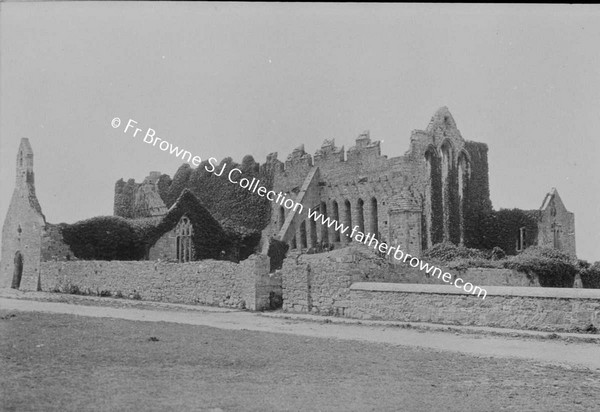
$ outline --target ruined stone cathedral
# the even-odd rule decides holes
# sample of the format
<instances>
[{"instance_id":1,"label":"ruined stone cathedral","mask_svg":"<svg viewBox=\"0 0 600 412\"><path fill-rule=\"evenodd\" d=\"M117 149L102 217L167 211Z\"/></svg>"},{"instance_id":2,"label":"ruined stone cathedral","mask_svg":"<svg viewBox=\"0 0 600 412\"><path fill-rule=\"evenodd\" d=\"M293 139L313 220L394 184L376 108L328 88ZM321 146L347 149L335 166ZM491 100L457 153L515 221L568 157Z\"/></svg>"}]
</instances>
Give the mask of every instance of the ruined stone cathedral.
<instances>
[{"instance_id":1,"label":"ruined stone cathedral","mask_svg":"<svg viewBox=\"0 0 600 412\"><path fill-rule=\"evenodd\" d=\"M381 153L380 142L371 140L368 131L357 137L355 146L345 151L343 147L336 147L334 140L325 140L321 148L312 156L301 146L292 152L283 164L274 153L268 157L267 163L274 172L274 191L280 191L302 203L305 208L318 208L321 213L349 227L358 226L360 232L373 234L378 239L391 245L398 245L404 251L416 256L433 245L445 241L472 247L480 246L480 217L491 210L488 176L487 144L464 140L448 108L444 107L436 112L425 130L413 130L409 150L402 156L389 158ZM554 188L539 210L528 212L539 224L527 241L522 227L510 235L516 252L533 244L549 245L575 255L574 215L566 210ZM293 248L311 248L322 244L342 246L351 241L347 233L343 235L301 215L293 213L276 204L272 204L272 220L266 232L288 243ZM552 207L554 215L548 219L546 210L550 203L559 205Z\"/></svg>"},{"instance_id":2,"label":"ruined stone cathedral","mask_svg":"<svg viewBox=\"0 0 600 412\"><path fill-rule=\"evenodd\" d=\"M416 256L433 245L446 241L473 248L490 249L499 245L507 254L515 254L529 246L538 244L554 247L575 256L574 215L566 209L555 188L548 193L540 209L519 211L520 219L494 216L490 199L488 173L487 144L464 140L447 106L442 107L433 116L425 130L413 130L409 150L402 156L389 158L381 153L380 141L371 141L368 131L358 136L355 145L347 150L336 146L334 140L326 140L313 156L306 153L303 145L297 148L282 163L273 152L260 167L271 178L273 191L302 204L302 210L318 210L321 214L350 228L357 226L358 230ZM293 249L314 250L343 247L352 241L348 234L308 219L306 213L296 213L274 202L268 202L271 217L262 235L284 241ZM130 198L135 217L164 215L167 209L159 193L160 172L152 172L143 182L136 185ZM123 189L118 183L115 195L115 214L119 215L117 204L122 201ZM496 228L496 236L490 236L489 230ZM496 221L484 220L491 215Z\"/></svg>"},{"instance_id":3,"label":"ruined stone cathedral","mask_svg":"<svg viewBox=\"0 0 600 412\"><path fill-rule=\"evenodd\" d=\"M311 208L319 207L321 213L351 227L358 225L360 232L373 234L382 241L399 246L406 252L417 255L434 244L447 240L457 244L468 244L469 234L465 222L469 221L473 205L483 208L490 208L488 178L487 149L486 144L467 141L463 139L450 112L445 107L438 110L425 130L412 131L409 150L402 156L390 158L381 154L380 141L371 141L368 131L356 138L356 145L345 151L343 147L336 147L334 140L326 140L314 156L307 154L302 146L293 151L284 164L271 157L267 162L275 164L274 190L296 195L299 201ZM276 233L293 248L314 246L320 243L347 244L350 238L299 216L288 219L283 207L273 205L271 232Z\"/></svg>"}]
</instances>

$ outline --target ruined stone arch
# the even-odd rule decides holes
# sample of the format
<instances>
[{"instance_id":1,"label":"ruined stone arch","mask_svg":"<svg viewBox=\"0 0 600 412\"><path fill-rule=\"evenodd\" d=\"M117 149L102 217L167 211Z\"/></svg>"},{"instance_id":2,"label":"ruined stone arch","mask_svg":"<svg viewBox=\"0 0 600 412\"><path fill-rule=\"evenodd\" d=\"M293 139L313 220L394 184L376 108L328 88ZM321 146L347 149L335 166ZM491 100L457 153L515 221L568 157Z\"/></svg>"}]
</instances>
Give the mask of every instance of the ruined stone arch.
<instances>
[{"instance_id":1,"label":"ruined stone arch","mask_svg":"<svg viewBox=\"0 0 600 412\"><path fill-rule=\"evenodd\" d=\"M296 235L295 237L295 235L290 238L290 249L295 250L293 249L297 249Z\"/></svg>"},{"instance_id":2,"label":"ruined stone arch","mask_svg":"<svg viewBox=\"0 0 600 412\"><path fill-rule=\"evenodd\" d=\"M336 222L340 222L339 208L337 200L333 200L332 203L332 210L333 218ZM339 231L334 229L333 237L333 241L338 242L340 242L340 233Z\"/></svg>"},{"instance_id":3,"label":"ruined stone arch","mask_svg":"<svg viewBox=\"0 0 600 412\"><path fill-rule=\"evenodd\" d=\"M364 202L362 198L358 198L357 203L357 208L356 213L357 221L356 223L360 232L365 233L365 229L364 210Z\"/></svg>"},{"instance_id":4,"label":"ruined stone arch","mask_svg":"<svg viewBox=\"0 0 600 412\"><path fill-rule=\"evenodd\" d=\"M375 237L375 238L379 239L378 210L378 203L376 197L373 196L370 201L370 231Z\"/></svg>"},{"instance_id":5,"label":"ruined stone arch","mask_svg":"<svg viewBox=\"0 0 600 412\"><path fill-rule=\"evenodd\" d=\"M318 236L317 241L319 241L323 244L328 244L329 242L329 238L328 227L325 225L320 225L320 228L316 230L318 230L320 234L320 236ZM328 219L328 214L327 205L325 201L320 202L320 213L323 215L324 219Z\"/></svg>"},{"instance_id":6,"label":"ruined stone arch","mask_svg":"<svg viewBox=\"0 0 600 412\"><path fill-rule=\"evenodd\" d=\"M307 249L308 247L307 234L306 220L305 220L300 223L300 224L299 232L300 242L299 248L303 249Z\"/></svg>"},{"instance_id":7,"label":"ruined stone arch","mask_svg":"<svg viewBox=\"0 0 600 412\"><path fill-rule=\"evenodd\" d=\"M347 228L349 228L348 230L350 231L352 227L352 211L351 204L350 200L346 199L344 202L344 223ZM344 236L345 236L347 242L348 242L352 241L347 232Z\"/></svg>"}]
</instances>

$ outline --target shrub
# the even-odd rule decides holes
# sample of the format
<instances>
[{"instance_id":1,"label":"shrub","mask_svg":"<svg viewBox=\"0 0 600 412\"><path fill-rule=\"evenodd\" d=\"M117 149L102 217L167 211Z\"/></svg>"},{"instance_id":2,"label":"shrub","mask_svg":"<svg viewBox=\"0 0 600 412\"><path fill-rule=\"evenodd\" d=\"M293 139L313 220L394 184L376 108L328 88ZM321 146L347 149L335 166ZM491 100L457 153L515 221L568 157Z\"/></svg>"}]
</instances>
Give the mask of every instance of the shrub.
<instances>
[{"instance_id":1,"label":"shrub","mask_svg":"<svg viewBox=\"0 0 600 412\"><path fill-rule=\"evenodd\" d=\"M423 254L423 259L436 260L442 262L450 262L462 259L486 259L487 257L485 252L477 249L467 248L463 246L457 246L450 242L442 242L433 246Z\"/></svg>"},{"instance_id":2,"label":"shrub","mask_svg":"<svg viewBox=\"0 0 600 412\"><path fill-rule=\"evenodd\" d=\"M600 260L592 265L584 269L580 270L580 274L582 282L584 288L589 288L600 289Z\"/></svg>"},{"instance_id":3,"label":"shrub","mask_svg":"<svg viewBox=\"0 0 600 412\"><path fill-rule=\"evenodd\" d=\"M127 220L117 216L101 216L81 221L71 225L65 224L60 225L64 241L67 243L77 258L87 260L97 259L102 260L140 260L144 254L144 246Z\"/></svg>"},{"instance_id":4,"label":"shrub","mask_svg":"<svg viewBox=\"0 0 600 412\"><path fill-rule=\"evenodd\" d=\"M504 268L502 260L492 260L480 258L470 259L459 258L450 262L446 262L445 265L448 269L462 271L471 268Z\"/></svg>"},{"instance_id":5,"label":"shrub","mask_svg":"<svg viewBox=\"0 0 600 412\"><path fill-rule=\"evenodd\" d=\"M506 254L503 249L497 246L493 248L490 255L490 259L493 260L500 260L505 258L506 256Z\"/></svg>"},{"instance_id":6,"label":"shrub","mask_svg":"<svg viewBox=\"0 0 600 412\"><path fill-rule=\"evenodd\" d=\"M578 271L573 258L567 254L553 248L536 246L532 246L520 254L512 257L505 261L504 266L508 268L527 273L534 273L538 275L541 287L572 287L575 276Z\"/></svg>"}]
</instances>

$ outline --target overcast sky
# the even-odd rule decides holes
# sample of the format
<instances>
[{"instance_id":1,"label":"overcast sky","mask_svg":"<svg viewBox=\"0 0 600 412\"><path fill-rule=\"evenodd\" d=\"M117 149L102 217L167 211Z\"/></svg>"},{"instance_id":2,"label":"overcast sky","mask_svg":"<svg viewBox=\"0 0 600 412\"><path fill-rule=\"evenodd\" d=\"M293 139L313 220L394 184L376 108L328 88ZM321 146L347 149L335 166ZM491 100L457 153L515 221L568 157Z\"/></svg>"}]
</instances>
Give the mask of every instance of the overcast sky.
<instances>
[{"instance_id":1,"label":"overcast sky","mask_svg":"<svg viewBox=\"0 0 600 412\"><path fill-rule=\"evenodd\" d=\"M141 180L153 169L172 175L181 163L172 156L111 128L111 118L133 119L202 158L231 156L236 162L249 153L262 163L268 153L278 151L281 161L302 142L311 155L327 137L348 148L361 131L370 130L372 139L383 140L382 152L390 157L402 155L408 148L411 129L424 129L436 109L448 105L464 138L489 144L490 188L494 208L537 209L552 186L557 188L567 208L575 213L578 257L592 261L600 260L600 165L600 6L583 6L303 4L231 4L108 2L49 2L45 3L0 3L0 215L4 218L14 185L16 152L21 137L28 137L34 150L37 195L49 223L73 222L94 216L112 214L114 184L120 177Z\"/></svg>"}]
</instances>

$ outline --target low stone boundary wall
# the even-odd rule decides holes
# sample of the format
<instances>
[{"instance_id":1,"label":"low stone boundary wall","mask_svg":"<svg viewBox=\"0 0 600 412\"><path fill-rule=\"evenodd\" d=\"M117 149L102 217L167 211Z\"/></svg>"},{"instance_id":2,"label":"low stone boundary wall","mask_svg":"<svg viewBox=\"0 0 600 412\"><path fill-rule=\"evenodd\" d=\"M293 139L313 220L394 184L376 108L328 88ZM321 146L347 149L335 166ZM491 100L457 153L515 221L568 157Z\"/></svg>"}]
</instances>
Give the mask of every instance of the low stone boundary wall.
<instances>
[{"instance_id":1,"label":"low stone boundary wall","mask_svg":"<svg viewBox=\"0 0 600 412\"><path fill-rule=\"evenodd\" d=\"M40 274L41 289L45 291L72 290L76 287L80 292L98 294L109 291L113 297L119 293L126 297L134 297L152 301L161 301L175 303L202 304L262 310L268 309L274 293L281 295L281 278L269 274L269 258L261 255L253 255L247 260L237 263L227 261L205 260L186 263L171 263L152 261L49 261L41 263Z\"/></svg>"},{"instance_id":2,"label":"low stone boundary wall","mask_svg":"<svg viewBox=\"0 0 600 412\"><path fill-rule=\"evenodd\" d=\"M483 301L480 297L466 294L459 289L446 285L435 285L380 283L359 282L351 285L349 296L350 305L345 315L353 318L391 320L410 322L429 322L456 325L468 325L556 331L584 330L591 325L600 327L600 290L583 289L486 286L487 296Z\"/></svg>"},{"instance_id":3,"label":"low stone boundary wall","mask_svg":"<svg viewBox=\"0 0 600 412\"><path fill-rule=\"evenodd\" d=\"M428 276L425 272L406 264L392 265L374 253L372 249L360 244L320 254L291 254L285 259L281 270L283 293L283 310L297 312L344 316L350 305L350 284L357 282L415 283L434 286L444 285L442 281L436 277ZM529 275L508 269L484 268L474 268L461 271L447 270L454 278L461 277L465 283L469 282L486 289L488 285L505 286L540 286L536 274Z\"/></svg>"}]
</instances>

